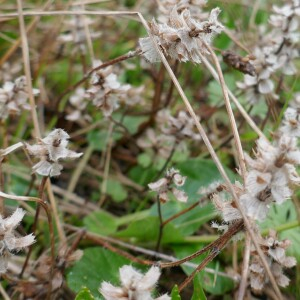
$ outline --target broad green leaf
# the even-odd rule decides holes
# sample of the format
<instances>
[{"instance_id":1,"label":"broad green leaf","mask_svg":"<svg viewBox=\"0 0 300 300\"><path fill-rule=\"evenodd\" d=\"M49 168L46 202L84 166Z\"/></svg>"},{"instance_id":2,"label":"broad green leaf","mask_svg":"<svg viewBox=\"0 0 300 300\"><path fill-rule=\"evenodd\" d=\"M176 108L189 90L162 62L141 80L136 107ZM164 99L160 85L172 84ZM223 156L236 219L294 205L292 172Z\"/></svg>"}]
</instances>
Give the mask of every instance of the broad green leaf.
<instances>
[{"instance_id":1,"label":"broad green leaf","mask_svg":"<svg viewBox=\"0 0 300 300\"><path fill-rule=\"evenodd\" d=\"M73 291L77 293L84 287L86 287L90 290L94 297L99 297L100 295L98 290L100 286L103 281L107 281L115 285L119 285L119 268L124 265L131 264L131 261L112 252L106 249L99 247L95 247L91 248L84 249L83 257L77 262L68 270L67 277L67 281L68 285Z\"/></svg>"},{"instance_id":2,"label":"broad green leaf","mask_svg":"<svg viewBox=\"0 0 300 300\"><path fill-rule=\"evenodd\" d=\"M186 161L189 157L189 152L187 151L176 150L176 152L175 150L172 158L172 162L173 162L177 163Z\"/></svg>"},{"instance_id":3,"label":"broad green leaf","mask_svg":"<svg viewBox=\"0 0 300 300\"><path fill-rule=\"evenodd\" d=\"M223 295L227 292L232 290L234 286L234 282L229 278L225 277L215 274L208 273L204 271L199 272L199 279L202 284L203 289L208 292L214 295ZM172 245L172 248L175 252L177 258L183 258L197 251L206 245L200 244L194 244L192 245ZM215 260L209 263L207 267L214 269L217 271L222 271L222 269L218 267L218 261L216 261L217 257ZM182 265L181 267L188 276L194 271L194 268L187 266ZM207 254L203 254L192 261L193 263L198 264L205 258Z\"/></svg>"},{"instance_id":4,"label":"broad green leaf","mask_svg":"<svg viewBox=\"0 0 300 300\"><path fill-rule=\"evenodd\" d=\"M201 279L199 274L197 274L194 279L193 281L194 287L194 291L191 300L207 300L207 299L203 290L203 282L201 282Z\"/></svg>"},{"instance_id":5,"label":"broad green leaf","mask_svg":"<svg viewBox=\"0 0 300 300\"><path fill-rule=\"evenodd\" d=\"M125 116L125 118L123 120L123 125L126 127L130 134L135 134L137 132L140 125L142 123L146 120L147 120L147 117L139 116Z\"/></svg>"},{"instance_id":6,"label":"broad green leaf","mask_svg":"<svg viewBox=\"0 0 300 300\"><path fill-rule=\"evenodd\" d=\"M172 290L171 295L171 300L181 300L181 297L179 293L178 287L179 286L175 285Z\"/></svg>"},{"instance_id":7,"label":"broad green leaf","mask_svg":"<svg viewBox=\"0 0 300 300\"><path fill-rule=\"evenodd\" d=\"M211 80L208 86L208 90L210 97L209 96L210 104L213 105L220 105L221 102L222 104L223 99L223 95L222 90L220 85L217 81L213 80L212 82ZM226 75L225 76L225 81L227 85L231 90L235 88L236 86L236 80L235 76L232 75L234 74L228 74Z\"/></svg>"},{"instance_id":8,"label":"broad green leaf","mask_svg":"<svg viewBox=\"0 0 300 300\"><path fill-rule=\"evenodd\" d=\"M216 212L212 204L211 203L201 206L199 205L192 210L171 221L174 226L183 236L187 236L192 234L198 230L201 226L209 221L216 216ZM161 205L161 209L163 218L165 220L178 213L191 205L191 204L180 203L179 201L174 200ZM150 214L154 216L158 216L157 204L154 204L150 210Z\"/></svg>"},{"instance_id":9,"label":"broad green leaf","mask_svg":"<svg viewBox=\"0 0 300 300\"><path fill-rule=\"evenodd\" d=\"M149 242L156 243L158 238L159 230L159 221L157 217L150 216L140 220L133 222L125 229L116 233L114 236L119 237L135 238L135 240L142 242ZM182 236L177 229L176 230L172 224L167 224L164 228L163 232L162 243L169 243L182 241Z\"/></svg>"},{"instance_id":10,"label":"broad green leaf","mask_svg":"<svg viewBox=\"0 0 300 300\"><path fill-rule=\"evenodd\" d=\"M186 182L182 188L188 195L189 197L188 203L192 203L196 200L199 200L201 196L198 192L201 187L206 187L210 184L216 181L223 181L221 176L214 162L210 160L198 159L189 159L189 160L177 164L176 167L180 170L183 175L187 176ZM226 169L227 173L232 180L234 179L234 174L230 170Z\"/></svg>"},{"instance_id":11,"label":"broad green leaf","mask_svg":"<svg viewBox=\"0 0 300 300\"><path fill-rule=\"evenodd\" d=\"M129 177L135 182L143 186L149 183L154 178L157 173L157 172L153 167L145 168L139 165L138 165L134 167L129 171Z\"/></svg>"},{"instance_id":12,"label":"broad green leaf","mask_svg":"<svg viewBox=\"0 0 300 300\"><path fill-rule=\"evenodd\" d=\"M126 190L120 182L113 180L108 180L107 185L107 191L106 193L111 196L114 201L119 202L120 202L126 199L128 194Z\"/></svg>"},{"instance_id":13,"label":"broad green leaf","mask_svg":"<svg viewBox=\"0 0 300 300\"><path fill-rule=\"evenodd\" d=\"M137 158L139 165L141 165L143 167L147 167L152 163L152 159L150 155L149 154L144 152L144 153L139 154Z\"/></svg>"},{"instance_id":14,"label":"broad green leaf","mask_svg":"<svg viewBox=\"0 0 300 300\"><path fill-rule=\"evenodd\" d=\"M118 226L117 225L115 218L110 214L106 212L102 211L97 211L93 212L83 219L83 222L87 229L92 232L105 235L108 235L113 233L116 232Z\"/></svg>"},{"instance_id":15,"label":"broad green leaf","mask_svg":"<svg viewBox=\"0 0 300 300\"><path fill-rule=\"evenodd\" d=\"M91 293L89 289L85 287L83 287L76 296L75 300L95 300L95 298Z\"/></svg>"},{"instance_id":16,"label":"broad green leaf","mask_svg":"<svg viewBox=\"0 0 300 300\"><path fill-rule=\"evenodd\" d=\"M101 151L105 149L108 141L108 131L106 130L92 130L94 131L90 131L87 135L87 138L90 145L93 146L94 149L97 150ZM114 131L112 134L113 141L119 139L122 135L119 133Z\"/></svg>"}]
</instances>

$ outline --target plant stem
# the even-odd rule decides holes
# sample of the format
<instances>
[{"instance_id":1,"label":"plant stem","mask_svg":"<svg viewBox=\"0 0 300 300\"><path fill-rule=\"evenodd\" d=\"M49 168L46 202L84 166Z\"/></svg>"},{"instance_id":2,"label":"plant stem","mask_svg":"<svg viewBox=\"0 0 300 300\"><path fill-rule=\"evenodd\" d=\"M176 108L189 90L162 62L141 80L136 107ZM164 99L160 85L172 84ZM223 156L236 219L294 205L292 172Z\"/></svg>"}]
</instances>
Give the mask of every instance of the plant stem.
<instances>
[{"instance_id":1,"label":"plant stem","mask_svg":"<svg viewBox=\"0 0 300 300\"><path fill-rule=\"evenodd\" d=\"M35 216L31 231L35 236L36 234L37 225L40 211L40 203L38 202L37 204ZM38 197L43 201L45 185L46 185L47 179L49 177L42 177L42 180L39 187ZM22 277L26 268L32 252L33 246L31 245L29 246L29 250L28 252L24 263L20 274L19 275L20 279Z\"/></svg>"},{"instance_id":2,"label":"plant stem","mask_svg":"<svg viewBox=\"0 0 300 300\"><path fill-rule=\"evenodd\" d=\"M245 248L244 252L243 259L242 273L241 280L238 292L237 300L243 300L244 298L245 292L247 287L248 281L249 264L250 258L251 243L251 239L248 233L246 233L245 242Z\"/></svg>"},{"instance_id":3,"label":"plant stem","mask_svg":"<svg viewBox=\"0 0 300 300\"><path fill-rule=\"evenodd\" d=\"M164 226L162 214L161 207L161 205L160 200L158 195L157 197L157 201L158 213L160 225L159 228L159 232L157 242L155 249L158 252L160 248L160 245L163 234L163 230Z\"/></svg>"}]
</instances>

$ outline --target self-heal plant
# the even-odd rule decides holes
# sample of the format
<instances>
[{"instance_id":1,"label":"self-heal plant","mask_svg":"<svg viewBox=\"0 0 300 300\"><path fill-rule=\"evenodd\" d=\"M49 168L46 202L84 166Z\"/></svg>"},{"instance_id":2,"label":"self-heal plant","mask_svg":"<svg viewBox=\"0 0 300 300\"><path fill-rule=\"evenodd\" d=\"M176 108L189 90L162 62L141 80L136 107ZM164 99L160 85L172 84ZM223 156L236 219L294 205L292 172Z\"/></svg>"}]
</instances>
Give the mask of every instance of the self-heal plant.
<instances>
[{"instance_id":1,"label":"self-heal plant","mask_svg":"<svg viewBox=\"0 0 300 300\"><path fill-rule=\"evenodd\" d=\"M171 299L167 294L153 299L152 292L159 278L161 273L158 267L152 266L145 275L129 265L124 265L126 266L121 267L119 271L121 283L121 287L117 287L107 282L103 282L99 290L106 300L167 300Z\"/></svg>"},{"instance_id":2,"label":"self-heal plant","mask_svg":"<svg viewBox=\"0 0 300 300\"><path fill-rule=\"evenodd\" d=\"M0 87L0 120L5 120L10 115L15 114L19 114L23 110L30 110L31 108L27 101L29 97L27 89L27 84L25 76L22 76L17 78L14 82L6 81L1 89ZM39 89L33 89L33 95L39 95Z\"/></svg>"},{"instance_id":3,"label":"self-heal plant","mask_svg":"<svg viewBox=\"0 0 300 300\"><path fill-rule=\"evenodd\" d=\"M200 134L195 132L195 125L194 120L190 118L188 114L184 111L179 111L177 118L172 116L169 110L163 110L158 113L156 120L161 130L165 135L170 136L174 136L178 142L186 138L190 138L193 140L200 140L201 138Z\"/></svg>"},{"instance_id":4,"label":"self-heal plant","mask_svg":"<svg viewBox=\"0 0 300 300\"><path fill-rule=\"evenodd\" d=\"M283 274L283 270L292 267L296 265L296 259L290 256L286 256L286 250L291 244L289 240L285 240L281 241L278 240L276 232L272 230L270 230L269 236L261 240L260 242L265 255L278 285L284 287L288 286L290 280L287 276ZM250 282L252 289L257 291L261 291L267 282L268 284L269 279L265 271L257 252L253 248L252 254L252 258L250 266Z\"/></svg>"},{"instance_id":5,"label":"self-heal plant","mask_svg":"<svg viewBox=\"0 0 300 300\"><path fill-rule=\"evenodd\" d=\"M122 84L119 80L117 75L114 71L113 66L108 66L108 67L97 70L92 76L90 83L91 84L90 88L85 92L85 97L92 101L92 104L98 108L100 108L103 113L105 117L108 117L119 107L120 103L118 102L122 102L130 106L134 105L140 101L140 95L143 91L144 87L135 88L128 84ZM98 60L93 62L94 68L101 66L102 62Z\"/></svg>"},{"instance_id":6,"label":"self-heal plant","mask_svg":"<svg viewBox=\"0 0 300 300\"><path fill-rule=\"evenodd\" d=\"M30 234L23 237L16 237L15 232L16 228L22 220L26 212L20 208L17 208L15 212L9 217L4 219L0 214L0 274L7 272L8 259L12 254L13 252L18 251L29 246L35 242L35 238L33 234Z\"/></svg>"},{"instance_id":7,"label":"self-heal plant","mask_svg":"<svg viewBox=\"0 0 300 300\"><path fill-rule=\"evenodd\" d=\"M170 13L168 24L157 24L154 19L150 24L150 29L155 41L165 55L183 62L191 61L195 63L201 63L201 54L208 54L207 46L206 45L211 43L214 35L218 34L223 30L223 26L217 19L221 10L218 8L213 9L210 14L209 19L201 22L192 18L189 10L183 10L179 15L176 5ZM152 62L156 62L160 61L160 57L150 37L142 38L139 41L143 54L148 61Z\"/></svg>"},{"instance_id":8,"label":"self-heal plant","mask_svg":"<svg viewBox=\"0 0 300 300\"><path fill-rule=\"evenodd\" d=\"M171 168L166 173L165 177L158 180L158 181L151 183L148 184L149 189L158 193L158 197L161 202L167 202L169 199L169 192L171 192L178 201L183 202L187 202L188 198L184 191L177 189L177 187L183 186L185 182L186 178L186 177L181 175L177 169Z\"/></svg>"},{"instance_id":9,"label":"self-heal plant","mask_svg":"<svg viewBox=\"0 0 300 300\"><path fill-rule=\"evenodd\" d=\"M63 168L63 166L58 162L62 159L75 159L80 157L84 153L77 153L68 149L67 148L69 136L63 129L56 129L49 133L47 137L39 140L37 144L33 145L26 144L26 148L30 154L41 159L39 162L32 167L33 171L43 176L49 176L51 177L60 175Z\"/></svg>"}]
</instances>

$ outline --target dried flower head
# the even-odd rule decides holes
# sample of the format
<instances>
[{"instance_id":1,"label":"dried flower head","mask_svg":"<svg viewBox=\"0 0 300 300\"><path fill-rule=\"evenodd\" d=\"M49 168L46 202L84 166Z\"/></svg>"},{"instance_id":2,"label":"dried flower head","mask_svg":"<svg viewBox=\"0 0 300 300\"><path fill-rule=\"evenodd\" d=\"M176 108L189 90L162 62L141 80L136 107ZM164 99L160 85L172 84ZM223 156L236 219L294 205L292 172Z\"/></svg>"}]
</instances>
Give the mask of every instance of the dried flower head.
<instances>
[{"instance_id":1,"label":"dried flower head","mask_svg":"<svg viewBox=\"0 0 300 300\"><path fill-rule=\"evenodd\" d=\"M131 299L140 300L170 300L171 298L166 294L157 298L153 298L151 294L160 276L160 271L158 267L152 266L146 274L144 275L130 265L122 266L119 271L121 283L121 287L117 287L107 282L103 282L99 288L99 292L103 295L106 300L133 300Z\"/></svg>"},{"instance_id":2,"label":"dried flower head","mask_svg":"<svg viewBox=\"0 0 300 300\"><path fill-rule=\"evenodd\" d=\"M179 141L183 140L185 138L190 138L194 140L200 140L201 138L200 134L195 132L195 123L193 119L189 117L185 111L179 111L178 116L174 117L171 115L169 110L161 110L157 115L156 119L161 131L167 135L175 136L176 140Z\"/></svg>"},{"instance_id":3,"label":"dried flower head","mask_svg":"<svg viewBox=\"0 0 300 300\"><path fill-rule=\"evenodd\" d=\"M68 149L67 148L69 136L63 129L56 129L51 132L45 138L38 141L38 144L32 145L26 144L26 148L30 154L39 158L40 158L40 162L33 166L33 171L43 176L56 176L60 175L63 167L60 163L59 165L59 160L64 159L73 159L78 158L84 153L77 153Z\"/></svg>"},{"instance_id":4,"label":"dried flower head","mask_svg":"<svg viewBox=\"0 0 300 300\"><path fill-rule=\"evenodd\" d=\"M169 157L170 153L171 153L175 143L175 138L171 135L167 135L157 134L152 128L148 128L144 136L138 139L137 142L138 146L144 149L153 149L155 153L158 153L161 157L165 158Z\"/></svg>"},{"instance_id":5,"label":"dried flower head","mask_svg":"<svg viewBox=\"0 0 300 300\"><path fill-rule=\"evenodd\" d=\"M202 7L206 6L207 0L162 0L158 3L159 5L159 10L163 13L167 15L169 15L172 10L176 7L178 12L182 12L186 9L190 10L192 15L196 17L196 16L199 17L199 14L203 13L202 12Z\"/></svg>"},{"instance_id":6,"label":"dried flower head","mask_svg":"<svg viewBox=\"0 0 300 300\"><path fill-rule=\"evenodd\" d=\"M66 43L71 42L69 43L73 43L72 52L75 53L77 52L81 54L85 54L86 52L87 37L86 30L85 26L89 26L89 29L92 27L90 26L96 22L86 16L78 15L74 15L71 19L64 22L66 25L68 29L69 33L61 34L58 38L59 41ZM89 31L90 38L93 39L97 38L101 36L101 32L93 32L90 29ZM79 10L82 8L78 7L74 7L73 10Z\"/></svg>"},{"instance_id":7,"label":"dried flower head","mask_svg":"<svg viewBox=\"0 0 300 300\"><path fill-rule=\"evenodd\" d=\"M123 102L127 105L134 105L139 102L141 102L141 94L144 90L143 87L134 88L129 84L124 85L118 80L118 76L113 71L112 65L108 67L103 68L93 73L91 80L91 87L87 90L85 95L88 99L92 100L93 105L102 110L104 116L109 117L119 106L119 102ZM95 61L93 65L95 68L101 65L101 61Z\"/></svg>"},{"instance_id":8,"label":"dried flower head","mask_svg":"<svg viewBox=\"0 0 300 300\"><path fill-rule=\"evenodd\" d=\"M28 97L26 78L25 76L22 76L18 78L13 82L6 82L0 90L0 119L4 120L11 114L19 114L23 109L28 110L32 109L27 102ZM39 94L39 90L33 88L33 94L35 95Z\"/></svg>"},{"instance_id":9,"label":"dried flower head","mask_svg":"<svg viewBox=\"0 0 300 300\"><path fill-rule=\"evenodd\" d=\"M288 286L290 280L287 276L283 274L283 269L292 267L296 265L296 259L293 257L286 256L286 250L290 244L289 240L278 241L277 235L275 231L271 230L268 237L260 241L262 251L264 252L267 261L273 274L276 281L279 286L284 287ZM262 290L265 284L268 283L269 279L264 267L258 254L254 248L251 253L250 280L251 288L257 291Z\"/></svg>"},{"instance_id":10,"label":"dried flower head","mask_svg":"<svg viewBox=\"0 0 300 300\"><path fill-rule=\"evenodd\" d=\"M15 212L9 217L5 219L0 215L0 274L6 272L7 268L8 260L9 256L11 256L14 251L18 251L24 248L29 246L35 242L35 238L32 233L23 237L15 237L15 230L25 215L25 211L18 207Z\"/></svg>"},{"instance_id":11,"label":"dried flower head","mask_svg":"<svg viewBox=\"0 0 300 300\"><path fill-rule=\"evenodd\" d=\"M218 22L217 18L221 10L218 8L213 9L211 12L208 20L200 22L192 17L189 10L184 10L179 14L176 5L170 13L168 24L157 24L154 19L150 24L150 30L156 43L162 50L164 54L182 62L191 61L195 63L200 63L201 59L199 53L204 54L208 54L208 50L206 49L206 45L211 43L214 36L222 31L223 25ZM139 39L140 46L146 59L151 62L155 62L160 61L160 57L150 37Z\"/></svg>"},{"instance_id":12,"label":"dried flower head","mask_svg":"<svg viewBox=\"0 0 300 300\"><path fill-rule=\"evenodd\" d=\"M203 186L200 188L199 189L197 193L198 194L203 195L201 196L212 197L213 195L213 194L222 192L225 188L225 186L222 181L218 180L211 183L207 186Z\"/></svg>"},{"instance_id":13,"label":"dried flower head","mask_svg":"<svg viewBox=\"0 0 300 300\"><path fill-rule=\"evenodd\" d=\"M80 121L82 120L91 121L91 117L86 113L86 109L88 102L88 101L85 96L86 96L86 91L82 88L77 88L75 91L74 95L71 96L69 101L72 107L73 108L74 108L72 112L66 116L66 119L72 121Z\"/></svg>"},{"instance_id":14,"label":"dried flower head","mask_svg":"<svg viewBox=\"0 0 300 300\"><path fill-rule=\"evenodd\" d=\"M12 63L6 62L2 64L2 65L0 68L0 82L12 81L16 76L21 70L22 68L22 64L20 61L16 60Z\"/></svg>"},{"instance_id":15,"label":"dried flower head","mask_svg":"<svg viewBox=\"0 0 300 300\"><path fill-rule=\"evenodd\" d=\"M184 185L186 178L186 177L181 175L177 169L171 168L166 173L165 177L158 180L158 181L151 183L148 184L149 189L158 193L159 200L162 202L165 202L169 200L169 196L168 193L171 192L178 201L183 202L187 202L188 198L184 191L182 191L176 188L177 187Z\"/></svg>"},{"instance_id":16,"label":"dried flower head","mask_svg":"<svg viewBox=\"0 0 300 300\"><path fill-rule=\"evenodd\" d=\"M293 137L300 137L300 122L299 118L300 108L300 93L296 93L293 100L290 104L290 105L286 110L284 114L284 118L282 122L282 124L279 130L283 135L285 135Z\"/></svg>"},{"instance_id":17,"label":"dried flower head","mask_svg":"<svg viewBox=\"0 0 300 300\"><path fill-rule=\"evenodd\" d=\"M250 56L242 57L232 51L223 51L222 54L224 62L228 65L236 69L245 74L252 75L250 76L255 76L255 69L253 65L251 64L250 60L252 60L252 57Z\"/></svg>"},{"instance_id":18,"label":"dried flower head","mask_svg":"<svg viewBox=\"0 0 300 300\"><path fill-rule=\"evenodd\" d=\"M229 191L228 187L224 184L223 183L221 191L212 195L212 200L215 207L218 212L222 217L222 220L227 223L235 222L236 221L241 219L242 217L240 212L235 203L232 199L228 199ZM233 186L237 195L237 196L241 196L244 192L244 188L239 182L235 182Z\"/></svg>"}]
</instances>

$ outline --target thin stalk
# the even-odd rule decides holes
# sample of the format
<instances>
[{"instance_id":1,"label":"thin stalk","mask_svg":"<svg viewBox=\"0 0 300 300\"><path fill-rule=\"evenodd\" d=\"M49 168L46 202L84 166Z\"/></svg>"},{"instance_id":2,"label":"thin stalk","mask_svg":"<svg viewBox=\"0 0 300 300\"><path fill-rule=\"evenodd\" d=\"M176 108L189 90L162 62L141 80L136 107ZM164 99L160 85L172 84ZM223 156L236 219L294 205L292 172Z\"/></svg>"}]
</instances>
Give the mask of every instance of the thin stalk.
<instances>
[{"instance_id":1,"label":"thin stalk","mask_svg":"<svg viewBox=\"0 0 300 300\"><path fill-rule=\"evenodd\" d=\"M33 224L31 230L31 231L35 236L39 217L40 211L40 203L37 203L36 211ZM46 183L48 177L42 177L42 180L39 187L38 197L44 202L43 197L44 199L44 191ZM20 274L19 275L20 279L22 277L24 273L30 258L32 252L33 246L32 244L30 247L29 245L29 250L28 252L24 263Z\"/></svg>"},{"instance_id":2,"label":"thin stalk","mask_svg":"<svg viewBox=\"0 0 300 300\"><path fill-rule=\"evenodd\" d=\"M2 168L3 157L0 157L0 190L4 190L4 179L3 175ZM4 203L5 199L0 196L0 216L4 216L4 209L5 205Z\"/></svg>"},{"instance_id":3,"label":"thin stalk","mask_svg":"<svg viewBox=\"0 0 300 300\"><path fill-rule=\"evenodd\" d=\"M58 233L60 240L63 244L66 244L66 237L61 223L62 223L59 216L57 205L52 188L52 186L50 180L48 179L46 187L47 187L47 192L49 199L51 207L54 217Z\"/></svg>"},{"instance_id":4,"label":"thin stalk","mask_svg":"<svg viewBox=\"0 0 300 300\"><path fill-rule=\"evenodd\" d=\"M167 263L161 263L160 266L162 268L176 267L176 266L180 265L185 262L189 261L210 250L218 249L220 251L224 248L227 243L233 236L244 228L244 225L242 220L240 220L229 227L228 231L221 235L218 239L206 246L194 253L186 257L175 262Z\"/></svg>"},{"instance_id":5,"label":"thin stalk","mask_svg":"<svg viewBox=\"0 0 300 300\"><path fill-rule=\"evenodd\" d=\"M246 233L245 242L245 248L243 258L242 274L238 292L237 300L243 300L245 295L245 292L247 287L248 281L249 263L250 259L251 239L249 235L249 234Z\"/></svg>"},{"instance_id":6,"label":"thin stalk","mask_svg":"<svg viewBox=\"0 0 300 300\"><path fill-rule=\"evenodd\" d=\"M222 235L215 243L214 241L214 246L210 248L211 252L210 253L200 264L185 280L179 287L179 291L181 291L192 281L194 277L199 271L203 270L205 266L215 258L226 245L230 240L232 236L233 236L241 230L242 230L244 226L243 221L239 221L230 227L227 232Z\"/></svg>"},{"instance_id":7,"label":"thin stalk","mask_svg":"<svg viewBox=\"0 0 300 300\"><path fill-rule=\"evenodd\" d=\"M0 281L0 293L2 296L4 300L11 300L11 299L7 293L6 292L1 283Z\"/></svg>"},{"instance_id":8,"label":"thin stalk","mask_svg":"<svg viewBox=\"0 0 300 300\"><path fill-rule=\"evenodd\" d=\"M104 169L103 179L101 187L101 197L99 201L99 207L101 207L103 205L106 198L106 194L108 179L109 172L110 166L111 157L112 143L113 142L112 138L112 134L114 126L114 122L110 122L110 126L108 130L108 140L107 145L105 162Z\"/></svg>"},{"instance_id":9,"label":"thin stalk","mask_svg":"<svg viewBox=\"0 0 300 300\"><path fill-rule=\"evenodd\" d=\"M64 16L85 15L106 16L134 16L139 14L138 12L130 11L88 11L84 10L80 11L66 11L62 10L56 11L53 10L48 12L44 11L24 11L23 16L29 17L30 16ZM0 18L16 18L18 17L18 13L3 13L5 14L0 14Z\"/></svg>"},{"instance_id":10,"label":"thin stalk","mask_svg":"<svg viewBox=\"0 0 300 300\"><path fill-rule=\"evenodd\" d=\"M205 44L206 47L211 55L212 58L216 67L217 73L218 73L219 81L221 86L225 104L230 122L238 155L239 164L241 169L241 175L245 181L246 167L244 155L244 154L241 142L239 135L238 129L232 109L229 97L228 90L226 87L226 85L220 64L216 55L209 45Z\"/></svg>"},{"instance_id":11,"label":"thin stalk","mask_svg":"<svg viewBox=\"0 0 300 300\"><path fill-rule=\"evenodd\" d=\"M159 109L163 87L165 73L165 69L162 63L160 66L160 68L156 79L155 86L155 91L152 103L152 111L150 115L150 118L149 123L151 124L155 121L155 117L157 112Z\"/></svg>"},{"instance_id":12,"label":"thin stalk","mask_svg":"<svg viewBox=\"0 0 300 300\"><path fill-rule=\"evenodd\" d=\"M163 230L164 226L162 214L161 207L161 203L158 195L157 198L157 204L159 220L160 223L159 228L159 232L157 242L155 249L157 252L159 251L162 238L163 234Z\"/></svg>"},{"instance_id":13,"label":"thin stalk","mask_svg":"<svg viewBox=\"0 0 300 300\"><path fill-rule=\"evenodd\" d=\"M163 173L167 167L173 156L177 145L177 142L174 142L174 143L171 150L169 155L162 168L161 169L155 176L151 181L151 182L155 181L159 178L160 178ZM148 189L147 187L146 189Z\"/></svg>"},{"instance_id":14,"label":"thin stalk","mask_svg":"<svg viewBox=\"0 0 300 300\"><path fill-rule=\"evenodd\" d=\"M35 136L39 138L41 137L41 135L39 127L39 123L36 109L36 105L34 97L32 83L31 79L32 79L30 67L29 50L27 37L24 19L23 16L22 0L17 0L18 8L18 16L21 36L22 42L22 51L24 67L25 74L26 78L27 90L29 96L29 100L31 108L32 122L33 120Z\"/></svg>"},{"instance_id":15,"label":"thin stalk","mask_svg":"<svg viewBox=\"0 0 300 300\"><path fill-rule=\"evenodd\" d=\"M170 217L166 220L165 220L163 224L165 225L170 222L184 214L192 210L196 207L200 205L205 200L209 199L213 196L214 192L215 192L219 192L219 191L223 190L222 184L219 185L219 186L215 188L215 190L207 195L202 197L196 202L185 209L177 213Z\"/></svg>"},{"instance_id":16,"label":"thin stalk","mask_svg":"<svg viewBox=\"0 0 300 300\"><path fill-rule=\"evenodd\" d=\"M92 40L88 24L86 21L86 17L84 15L83 17L84 27L86 39L90 56L91 57L91 61L94 61L95 59L94 53ZM83 2L81 5L82 10L85 10L85 6Z\"/></svg>"},{"instance_id":17,"label":"thin stalk","mask_svg":"<svg viewBox=\"0 0 300 300\"><path fill-rule=\"evenodd\" d=\"M75 170L72 174L67 190L67 193L73 193L81 175L91 156L94 150L94 147L91 145L89 145L84 154L82 158L75 169ZM65 201L67 197L66 195L65 199Z\"/></svg>"},{"instance_id":18,"label":"thin stalk","mask_svg":"<svg viewBox=\"0 0 300 300\"><path fill-rule=\"evenodd\" d=\"M125 251L117 248L113 246L107 241L103 240L101 237L97 237L89 235L86 235L86 238L98 244L99 244L113 252L118 254L132 261L133 262L145 265L153 265L156 263L153 261L141 259L133 255L132 255Z\"/></svg>"},{"instance_id":19,"label":"thin stalk","mask_svg":"<svg viewBox=\"0 0 300 300\"><path fill-rule=\"evenodd\" d=\"M258 136L263 138L267 140L267 139L264 134L251 118L243 107L239 102L238 100L234 95L229 89L227 86L228 93L231 99L234 103L251 128L255 131ZM201 57L202 62L203 62L210 72L211 74L218 83L220 83L217 72L216 71L210 63L200 52L199 54Z\"/></svg>"}]
</instances>

